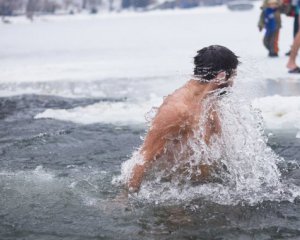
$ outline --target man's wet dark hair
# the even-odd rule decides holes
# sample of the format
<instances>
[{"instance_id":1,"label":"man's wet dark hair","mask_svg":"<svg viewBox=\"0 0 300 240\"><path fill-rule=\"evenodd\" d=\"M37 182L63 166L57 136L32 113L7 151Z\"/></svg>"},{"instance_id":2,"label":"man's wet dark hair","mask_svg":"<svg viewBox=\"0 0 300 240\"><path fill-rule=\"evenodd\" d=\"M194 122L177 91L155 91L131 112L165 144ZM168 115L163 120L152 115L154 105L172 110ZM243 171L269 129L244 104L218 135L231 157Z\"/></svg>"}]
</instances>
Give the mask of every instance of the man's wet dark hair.
<instances>
[{"instance_id":1,"label":"man's wet dark hair","mask_svg":"<svg viewBox=\"0 0 300 240\"><path fill-rule=\"evenodd\" d=\"M198 51L197 50L197 54L194 58L194 62L195 66L194 71L194 75L208 81L214 79L220 71L225 71L226 75L226 79L229 79L232 75L233 72L237 67L239 63L238 58L232 51L227 48L223 46L215 45L211 45L213 46L206 47Z\"/></svg>"}]
</instances>

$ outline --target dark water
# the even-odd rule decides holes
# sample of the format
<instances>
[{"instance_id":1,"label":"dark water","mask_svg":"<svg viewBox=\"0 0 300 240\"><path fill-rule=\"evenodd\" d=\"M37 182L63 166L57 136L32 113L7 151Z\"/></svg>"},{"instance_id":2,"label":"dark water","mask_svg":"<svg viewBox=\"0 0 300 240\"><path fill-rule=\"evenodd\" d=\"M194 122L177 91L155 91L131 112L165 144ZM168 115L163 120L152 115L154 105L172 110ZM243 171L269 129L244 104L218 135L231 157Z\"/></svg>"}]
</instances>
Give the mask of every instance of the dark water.
<instances>
[{"instance_id":1,"label":"dark water","mask_svg":"<svg viewBox=\"0 0 300 240\"><path fill-rule=\"evenodd\" d=\"M48 108L65 109L88 105L100 101L118 101L118 99L70 99L32 95L27 95L0 99L0 204L0 239L45 240L72 239L217 239L269 239L300 239L300 199L296 199L292 202L264 202L251 206L247 205L225 206L200 200L174 205L155 205L132 201L128 201L122 189L111 184L112 178L119 174L121 164L141 142L140 137L144 132L143 126L119 127L107 124L82 125L47 119L33 119L36 114ZM269 144L276 152L286 160L285 166L280 166L284 178L288 178L296 184L300 186L300 171L296 163L300 163L300 139L295 138L295 131L277 131L270 137Z\"/></svg>"}]
</instances>

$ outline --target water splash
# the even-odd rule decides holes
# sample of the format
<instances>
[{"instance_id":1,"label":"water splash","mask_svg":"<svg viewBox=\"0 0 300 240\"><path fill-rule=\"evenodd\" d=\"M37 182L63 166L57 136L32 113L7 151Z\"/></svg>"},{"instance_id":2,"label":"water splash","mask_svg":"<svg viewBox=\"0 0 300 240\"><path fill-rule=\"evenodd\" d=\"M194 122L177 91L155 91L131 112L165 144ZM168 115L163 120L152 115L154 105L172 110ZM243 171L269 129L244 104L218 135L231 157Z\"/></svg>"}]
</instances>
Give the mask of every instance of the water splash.
<instances>
[{"instance_id":1,"label":"water splash","mask_svg":"<svg viewBox=\"0 0 300 240\"><path fill-rule=\"evenodd\" d=\"M276 155L268 145L263 129L263 121L259 112L251 108L250 103L242 100L240 93L231 92L221 98L218 93L212 94L209 99L204 103L206 111L202 115L199 122L200 128L194 132L194 137L184 143L179 139L180 144L167 146L165 150L166 154L172 149L173 158L171 162L166 158L160 158L144 180L139 193L132 195L136 200L159 203L171 203L181 201L189 201L196 198L200 198L221 204L232 205L242 203L253 204L266 200L292 200L300 194L299 188L289 183L283 182L277 165L284 160ZM222 130L220 136L211 139L211 143L208 147L203 140L204 131L202 127L209 118L208 113L210 108L213 107L212 102L216 106ZM130 176L133 166L143 160L137 149L129 160L122 164L122 174L115 181L126 183ZM195 174L195 168L202 164L214 165L214 169L208 182L199 180Z\"/></svg>"}]
</instances>

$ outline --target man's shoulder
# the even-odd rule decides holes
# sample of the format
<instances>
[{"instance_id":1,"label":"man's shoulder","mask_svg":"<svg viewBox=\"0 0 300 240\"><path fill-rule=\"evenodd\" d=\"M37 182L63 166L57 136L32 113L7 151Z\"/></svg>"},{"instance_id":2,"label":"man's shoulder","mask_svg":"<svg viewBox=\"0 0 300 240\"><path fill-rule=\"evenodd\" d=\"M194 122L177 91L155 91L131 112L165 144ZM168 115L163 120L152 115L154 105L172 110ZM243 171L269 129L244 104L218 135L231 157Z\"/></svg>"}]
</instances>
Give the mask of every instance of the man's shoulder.
<instances>
[{"instance_id":1,"label":"man's shoulder","mask_svg":"<svg viewBox=\"0 0 300 240\"><path fill-rule=\"evenodd\" d=\"M188 111L188 107L184 97L177 92L175 93L174 91L174 93L168 96L164 99L164 103L162 105L160 109L163 112L167 112L171 114L175 114L179 116L184 116Z\"/></svg>"}]
</instances>

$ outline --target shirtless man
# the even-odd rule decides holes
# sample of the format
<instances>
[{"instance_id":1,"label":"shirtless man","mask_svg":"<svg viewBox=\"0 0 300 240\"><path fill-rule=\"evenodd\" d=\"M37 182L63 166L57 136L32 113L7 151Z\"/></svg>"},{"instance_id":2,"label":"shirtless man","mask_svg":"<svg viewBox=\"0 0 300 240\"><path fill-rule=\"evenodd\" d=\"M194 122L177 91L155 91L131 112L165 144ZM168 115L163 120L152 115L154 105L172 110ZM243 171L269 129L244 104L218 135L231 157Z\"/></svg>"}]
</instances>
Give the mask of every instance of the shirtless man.
<instances>
[{"instance_id":1,"label":"shirtless man","mask_svg":"<svg viewBox=\"0 0 300 240\"><path fill-rule=\"evenodd\" d=\"M237 56L231 51L223 46L213 45L199 50L194 58L194 78L189 81L182 87L178 89L172 94L167 97L159 108L156 115L152 121L150 128L140 149L140 153L144 161L135 165L132 170L131 176L127 184L130 192L135 192L139 191L140 186L145 174L151 167L155 161L159 161L165 155L176 148L172 147L167 150L166 146L177 139L181 139L181 144L186 143L188 139L193 137L195 132L194 130L199 127L199 122L203 109L203 101L213 92L223 88L232 86L232 80L235 75L237 66L239 62ZM210 145L211 136L220 134L221 131L220 124L216 109L212 108L208 112L209 119L204 125L205 130L202 137L206 145ZM207 165L203 164L198 167L201 177L204 178L209 177L211 165ZM176 147L176 144L171 145Z\"/></svg>"}]
</instances>

